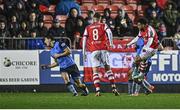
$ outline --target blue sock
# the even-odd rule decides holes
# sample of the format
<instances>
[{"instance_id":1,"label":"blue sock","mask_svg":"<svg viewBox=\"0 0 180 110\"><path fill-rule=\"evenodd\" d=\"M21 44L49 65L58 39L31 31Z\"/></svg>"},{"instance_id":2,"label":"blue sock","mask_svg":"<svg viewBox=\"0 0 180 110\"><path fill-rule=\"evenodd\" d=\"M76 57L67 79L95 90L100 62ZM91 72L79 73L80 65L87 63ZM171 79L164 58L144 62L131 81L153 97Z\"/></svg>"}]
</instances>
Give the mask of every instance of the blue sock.
<instances>
[{"instance_id":1,"label":"blue sock","mask_svg":"<svg viewBox=\"0 0 180 110\"><path fill-rule=\"evenodd\" d=\"M139 93L141 85L140 87L140 85L136 83L135 86L135 93Z\"/></svg>"},{"instance_id":2,"label":"blue sock","mask_svg":"<svg viewBox=\"0 0 180 110\"><path fill-rule=\"evenodd\" d=\"M134 94L135 92L135 87L136 83L133 81L131 89L131 93Z\"/></svg>"},{"instance_id":3,"label":"blue sock","mask_svg":"<svg viewBox=\"0 0 180 110\"><path fill-rule=\"evenodd\" d=\"M73 83L72 85L69 81L67 85L68 90L74 94L77 94L77 92L73 85Z\"/></svg>"},{"instance_id":4,"label":"blue sock","mask_svg":"<svg viewBox=\"0 0 180 110\"><path fill-rule=\"evenodd\" d=\"M132 94L132 86L133 82L134 81L130 80L128 82L128 94Z\"/></svg>"}]
</instances>

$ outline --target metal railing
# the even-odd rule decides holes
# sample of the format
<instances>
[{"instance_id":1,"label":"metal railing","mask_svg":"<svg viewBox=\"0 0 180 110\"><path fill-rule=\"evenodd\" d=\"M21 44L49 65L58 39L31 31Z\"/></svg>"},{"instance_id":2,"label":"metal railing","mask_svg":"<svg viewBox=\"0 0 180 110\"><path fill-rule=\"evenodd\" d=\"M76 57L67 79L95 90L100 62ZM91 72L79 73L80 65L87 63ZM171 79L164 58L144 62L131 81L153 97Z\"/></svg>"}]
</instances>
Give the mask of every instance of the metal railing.
<instances>
[{"instance_id":1,"label":"metal railing","mask_svg":"<svg viewBox=\"0 0 180 110\"><path fill-rule=\"evenodd\" d=\"M44 49L44 42L43 37L31 38L33 37L21 38L9 38L3 37L5 38L0 38L0 50L33 50L40 49ZM71 49L71 39L67 37L55 37L53 38L57 41L64 41Z\"/></svg>"},{"instance_id":2,"label":"metal railing","mask_svg":"<svg viewBox=\"0 0 180 110\"><path fill-rule=\"evenodd\" d=\"M176 43L175 42L175 38L171 37L166 37L162 39L161 42L162 45L165 50L166 48L172 50L177 49Z\"/></svg>"}]
</instances>

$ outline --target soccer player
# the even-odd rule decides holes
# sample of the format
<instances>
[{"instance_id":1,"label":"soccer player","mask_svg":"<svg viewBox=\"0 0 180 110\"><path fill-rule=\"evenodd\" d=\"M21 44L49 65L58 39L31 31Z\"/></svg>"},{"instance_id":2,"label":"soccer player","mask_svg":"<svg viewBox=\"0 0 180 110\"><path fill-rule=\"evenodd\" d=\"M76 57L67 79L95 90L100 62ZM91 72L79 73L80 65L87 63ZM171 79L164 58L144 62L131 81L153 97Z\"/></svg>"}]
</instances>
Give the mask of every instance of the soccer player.
<instances>
[{"instance_id":1,"label":"soccer player","mask_svg":"<svg viewBox=\"0 0 180 110\"><path fill-rule=\"evenodd\" d=\"M152 26L148 25L148 23L146 19L145 18L141 18L137 21L137 25L139 30L139 34L130 42L125 46L128 47L133 44L137 42L139 38L143 38L144 42L144 45L142 50L140 51L142 51L139 58L137 58L137 62L138 61L145 59L148 59L146 58L151 57L157 52L158 48L158 43L159 43L157 34L155 30Z\"/></svg>"},{"instance_id":2,"label":"soccer player","mask_svg":"<svg viewBox=\"0 0 180 110\"><path fill-rule=\"evenodd\" d=\"M146 19L144 18L140 18L137 23L138 29L139 27L139 32L138 36L134 38L131 42L126 45L126 47L127 47L137 42L139 38L142 38L144 42L144 45L140 52L140 55L136 57L135 62L137 65L139 62L140 67L139 65L137 68L140 73L141 74L137 74L132 77L136 80L137 79L139 80L140 78L143 79L149 69L147 68L149 68L151 64L148 62L148 58L149 59L157 52L158 48L158 37L156 32L154 28L149 25L148 24ZM143 82L144 86L145 88L145 85ZM145 81L146 83L146 80Z\"/></svg>"},{"instance_id":3,"label":"soccer player","mask_svg":"<svg viewBox=\"0 0 180 110\"><path fill-rule=\"evenodd\" d=\"M90 25L86 27L83 37L83 54L85 61L86 59L86 45L87 47L86 42L88 45L89 50L91 53L91 58L90 60L92 65L93 73L93 79L94 85L96 89L96 93L95 96L101 96L100 91L100 84L99 73L98 69L102 63L103 67L104 66L106 74L108 75L108 80L110 81L112 89L112 91L117 97L119 94L117 90L116 86L114 82L114 75L110 67L109 61L109 57L108 48L113 46L112 33L110 29L106 24L102 23L100 23L101 17L102 16L98 13L95 13L94 17L93 18L93 24Z\"/></svg>"},{"instance_id":4,"label":"soccer player","mask_svg":"<svg viewBox=\"0 0 180 110\"><path fill-rule=\"evenodd\" d=\"M79 87L82 91L83 92L82 94L83 96L87 96L89 93L89 92L85 84L82 83L80 79L80 73L78 68L71 56L71 51L67 45L63 42L59 42L54 40L52 36L49 35L45 37L44 42L47 48L50 49L50 53L53 58L55 59L55 63L48 65L42 65L42 68L45 69L51 68L55 67L59 65L60 67L60 71L62 76L64 80L66 85L70 92L72 92L74 96L78 96L78 94L76 90L70 80L70 76L71 76L78 88Z\"/></svg>"},{"instance_id":5,"label":"soccer player","mask_svg":"<svg viewBox=\"0 0 180 110\"><path fill-rule=\"evenodd\" d=\"M130 95L134 96L138 96L140 88L141 86L144 89L146 94L148 94L152 92L152 89L154 89L154 86L150 85L143 76L139 78L137 76L141 73L139 72L143 72L143 75L146 76L149 71L149 69L151 65L151 59L149 58L145 60L140 62L136 62L136 60L139 56L142 49L144 45L144 41L143 38L139 38L137 42L136 43L136 49L137 53L136 56L134 64L133 62L133 66L132 69L129 71L130 73L129 77L130 76L131 76L128 84L128 90ZM138 81L139 80L141 81Z\"/></svg>"}]
</instances>

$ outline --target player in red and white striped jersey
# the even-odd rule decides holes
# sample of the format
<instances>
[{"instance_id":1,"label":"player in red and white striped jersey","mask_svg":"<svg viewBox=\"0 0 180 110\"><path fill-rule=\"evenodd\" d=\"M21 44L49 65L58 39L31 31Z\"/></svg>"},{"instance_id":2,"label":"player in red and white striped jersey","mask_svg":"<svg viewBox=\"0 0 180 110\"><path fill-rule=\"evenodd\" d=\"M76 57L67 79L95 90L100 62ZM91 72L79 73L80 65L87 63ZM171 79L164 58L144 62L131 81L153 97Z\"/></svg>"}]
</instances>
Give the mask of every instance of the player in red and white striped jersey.
<instances>
[{"instance_id":1,"label":"player in red and white striped jersey","mask_svg":"<svg viewBox=\"0 0 180 110\"><path fill-rule=\"evenodd\" d=\"M110 81L112 88L112 90L115 95L119 95L118 90L117 92L116 86L114 83L114 75L111 70L109 62L109 57L108 48L113 46L112 35L112 33L110 29L106 24L102 23L100 23L101 17L99 13L95 13L95 14L93 18L93 23L90 25L86 27L83 38L83 51L84 59L86 59L86 49L88 45L88 48L91 53L91 58L90 60L92 65L93 71L93 77L94 85L96 89L96 96L100 96L100 84L99 73L98 69L102 63L103 66L104 64L106 74L108 75L108 80Z\"/></svg>"}]
</instances>

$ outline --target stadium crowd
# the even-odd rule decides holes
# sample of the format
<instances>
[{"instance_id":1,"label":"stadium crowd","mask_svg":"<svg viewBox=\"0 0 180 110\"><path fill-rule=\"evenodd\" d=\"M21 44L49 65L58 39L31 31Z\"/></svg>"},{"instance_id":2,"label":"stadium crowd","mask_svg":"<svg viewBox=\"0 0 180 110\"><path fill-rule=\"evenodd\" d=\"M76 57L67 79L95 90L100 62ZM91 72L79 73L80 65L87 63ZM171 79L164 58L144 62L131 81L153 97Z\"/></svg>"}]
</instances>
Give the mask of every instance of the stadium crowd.
<instances>
[{"instance_id":1,"label":"stadium crowd","mask_svg":"<svg viewBox=\"0 0 180 110\"><path fill-rule=\"evenodd\" d=\"M155 28L157 32L159 37L159 41L162 42L163 46L168 47L165 49L180 49L180 12L180 0L0 0L0 49L14 49L14 45L8 40L2 38L10 38L11 40L17 38L32 38L26 42L28 43L17 42L18 45L24 45L16 48L16 49L20 49L24 46L29 49L40 49L44 48L42 41L35 39L37 36L42 38L49 34L58 38L69 38L71 42L68 45L75 49L81 49L81 38L83 35L86 26L92 23L92 18L95 12L99 12L102 16L101 22L105 23L109 26L112 31L115 38L124 39L122 38L128 36L135 37L138 31L136 24L137 19L143 16L147 18L149 22L149 24Z\"/></svg>"}]
</instances>

